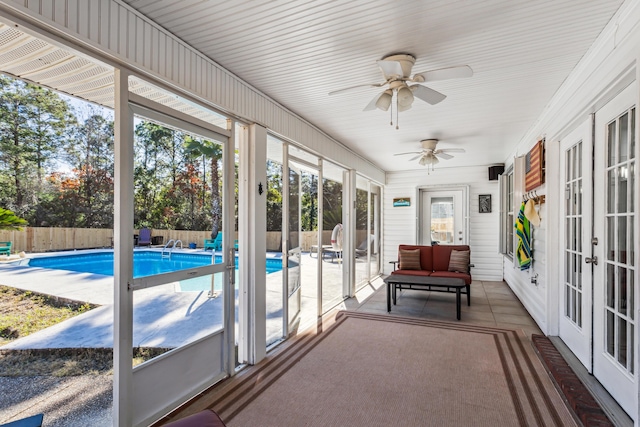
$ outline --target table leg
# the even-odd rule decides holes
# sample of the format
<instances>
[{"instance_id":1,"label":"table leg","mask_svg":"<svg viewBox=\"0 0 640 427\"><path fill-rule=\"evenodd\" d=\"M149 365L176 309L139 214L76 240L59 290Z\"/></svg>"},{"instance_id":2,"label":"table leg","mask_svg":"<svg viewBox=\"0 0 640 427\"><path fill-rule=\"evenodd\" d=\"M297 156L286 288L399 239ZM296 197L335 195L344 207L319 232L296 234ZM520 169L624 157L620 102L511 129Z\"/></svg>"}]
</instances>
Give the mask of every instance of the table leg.
<instances>
[{"instance_id":1,"label":"table leg","mask_svg":"<svg viewBox=\"0 0 640 427\"><path fill-rule=\"evenodd\" d=\"M390 312L391 310L391 288L392 284L391 283L387 283L387 311Z\"/></svg>"},{"instance_id":2,"label":"table leg","mask_svg":"<svg viewBox=\"0 0 640 427\"><path fill-rule=\"evenodd\" d=\"M468 306L470 306L470 285L466 285L467 299Z\"/></svg>"},{"instance_id":3,"label":"table leg","mask_svg":"<svg viewBox=\"0 0 640 427\"><path fill-rule=\"evenodd\" d=\"M397 291L400 286L401 288L401 285L396 283L393 286L393 304L396 305L397 303Z\"/></svg>"},{"instance_id":4,"label":"table leg","mask_svg":"<svg viewBox=\"0 0 640 427\"><path fill-rule=\"evenodd\" d=\"M461 289L462 288L458 287L456 289L456 306L457 316L457 320L460 320L461 316Z\"/></svg>"}]
</instances>

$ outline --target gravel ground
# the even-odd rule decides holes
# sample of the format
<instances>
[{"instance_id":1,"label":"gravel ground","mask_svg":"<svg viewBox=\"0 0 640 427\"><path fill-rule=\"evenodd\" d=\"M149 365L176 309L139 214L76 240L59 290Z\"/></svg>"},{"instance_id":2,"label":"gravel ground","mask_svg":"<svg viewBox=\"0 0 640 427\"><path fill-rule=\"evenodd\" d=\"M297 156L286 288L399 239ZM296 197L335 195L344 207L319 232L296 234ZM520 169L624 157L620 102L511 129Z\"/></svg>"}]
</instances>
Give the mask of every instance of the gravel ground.
<instances>
[{"instance_id":1,"label":"gravel ground","mask_svg":"<svg viewBox=\"0 0 640 427\"><path fill-rule=\"evenodd\" d=\"M44 376L32 377L0 377L0 424L42 413L44 414L43 425L47 427L90 426L112 426L112 383L113 379L111 375L93 375L91 376L57 377Z\"/></svg>"}]
</instances>

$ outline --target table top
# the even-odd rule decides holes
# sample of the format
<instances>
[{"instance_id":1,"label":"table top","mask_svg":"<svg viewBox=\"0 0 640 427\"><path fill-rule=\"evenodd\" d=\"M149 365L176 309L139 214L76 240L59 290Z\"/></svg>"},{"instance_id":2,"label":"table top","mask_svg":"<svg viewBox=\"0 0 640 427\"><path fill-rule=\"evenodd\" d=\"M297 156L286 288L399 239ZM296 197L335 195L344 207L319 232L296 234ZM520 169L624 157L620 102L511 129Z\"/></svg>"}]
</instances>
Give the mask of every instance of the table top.
<instances>
[{"instance_id":1,"label":"table top","mask_svg":"<svg viewBox=\"0 0 640 427\"><path fill-rule=\"evenodd\" d=\"M466 286L464 279L451 277L438 277L418 275L392 274L382 280L388 284L394 284L439 285L457 287L462 287Z\"/></svg>"}]
</instances>

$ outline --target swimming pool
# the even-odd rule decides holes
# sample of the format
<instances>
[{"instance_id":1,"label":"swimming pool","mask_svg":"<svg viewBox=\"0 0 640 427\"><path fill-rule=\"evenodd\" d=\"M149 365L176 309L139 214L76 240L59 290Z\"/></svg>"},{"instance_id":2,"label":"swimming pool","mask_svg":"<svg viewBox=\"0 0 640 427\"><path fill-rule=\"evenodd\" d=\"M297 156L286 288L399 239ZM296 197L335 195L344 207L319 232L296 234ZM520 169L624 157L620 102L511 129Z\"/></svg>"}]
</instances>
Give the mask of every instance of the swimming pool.
<instances>
[{"instance_id":1,"label":"swimming pool","mask_svg":"<svg viewBox=\"0 0 640 427\"><path fill-rule=\"evenodd\" d=\"M171 258L162 258L160 251L134 251L133 262L133 277L136 278L208 265L212 264L212 256L208 254L172 253ZM29 266L89 273L108 275L113 275L113 268L114 256L113 252L106 251L80 254L46 256L29 259ZM282 259L267 259L266 272L273 273L282 269ZM213 263L222 263L222 257L216 255ZM236 257L236 271L238 267L238 261Z\"/></svg>"}]
</instances>

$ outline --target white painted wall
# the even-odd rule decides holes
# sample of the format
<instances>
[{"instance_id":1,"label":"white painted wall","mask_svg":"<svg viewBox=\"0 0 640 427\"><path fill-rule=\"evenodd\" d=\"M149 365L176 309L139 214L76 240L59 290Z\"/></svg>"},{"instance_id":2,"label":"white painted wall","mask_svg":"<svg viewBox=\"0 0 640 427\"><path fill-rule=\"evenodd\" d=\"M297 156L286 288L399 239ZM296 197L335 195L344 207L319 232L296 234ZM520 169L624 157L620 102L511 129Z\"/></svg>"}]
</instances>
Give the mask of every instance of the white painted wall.
<instances>
[{"instance_id":1,"label":"white painted wall","mask_svg":"<svg viewBox=\"0 0 640 427\"><path fill-rule=\"evenodd\" d=\"M469 185L469 223L470 227L469 242L471 249L471 261L475 266L471 271L474 280L502 280L502 258L499 252L499 181L488 181L488 166L478 166L476 167L454 168L438 167L428 175L426 169L401 172L388 173L383 202L384 217L383 224L384 235L383 256L383 272L388 275L393 268L388 262L397 260L398 244L415 244L417 240L417 223L418 201L416 197L418 187L450 185ZM478 213L478 198L479 194L492 194L492 213ZM393 198L411 197L411 207L393 207Z\"/></svg>"},{"instance_id":2,"label":"white painted wall","mask_svg":"<svg viewBox=\"0 0 640 427\"><path fill-rule=\"evenodd\" d=\"M546 137L546 184L537 189L538 195L547 194L547 203L541 207L541 227L534 230L534 270L522 272L515 268L511 260L504 257L504 278L545 334L558 335L559 291L561 287L559 281L559 270L561 266L561 254L557 237L563 234L563 225L559 217L564 195L559 174L560 162L559 141L592 113L596 111L631 81L640 78L637 66L640 52L640 2L625 2L575 69L559 89L536 123L525 135L505 160L507 169L516 157L525 155L541 137ZM532 274L538 274L538 285L531 283Z\"/></svg>"}]
</instances>

